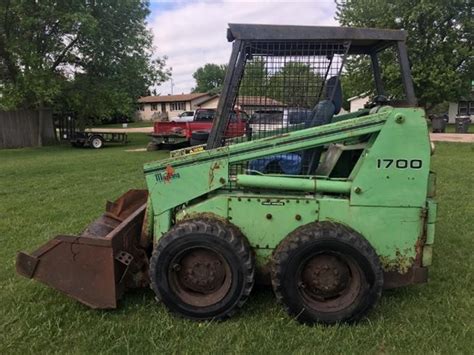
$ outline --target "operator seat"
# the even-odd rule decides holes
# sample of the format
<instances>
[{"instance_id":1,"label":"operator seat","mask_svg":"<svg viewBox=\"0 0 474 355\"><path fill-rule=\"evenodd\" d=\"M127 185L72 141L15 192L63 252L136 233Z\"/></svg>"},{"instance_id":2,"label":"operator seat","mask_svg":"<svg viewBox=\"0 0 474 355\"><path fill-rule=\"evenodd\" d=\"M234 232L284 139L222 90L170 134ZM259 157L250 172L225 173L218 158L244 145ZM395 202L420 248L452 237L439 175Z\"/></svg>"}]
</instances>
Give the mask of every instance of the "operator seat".
<instances>
[{"instance_id":1,"label":"operator seat","mask_svg":"<svg viewBox=\"0 0 474 355\"><path fill-rule=\"evenodd\" d=\"M333 116L339 113L342 107L342 90L340 81L336 75L326 81L325 95L325 99L317 103L312 112L309 120L305 124L305 128L315 127L331 123ZM323 151L323 146L319 146L319 147L308 149L302 152L301 173L305 175L313 175L319 164L321 155Z\"/></svg>"},{"instance_id":2,"label":"operator seat","mask_svg":"<svg viewBox=\"0 0 474 355\"><path fill-rule=\"evenodd\" d=\"M322 146L293 153L279 154L257 159L250 161L249 167L250 171L255 172L266 173L273 172L276 165L282 173L290 175L296 175L300 174L307 175L312 175L318 166L321 154L324 148ZM316 104L309 117L305 122L305 128L307 128L324 125L330 123L334 115L340 112L342 105L342 91L339 78L335 76L330 78L326 81L324 99Z\"/></svg>"}]
</instances>

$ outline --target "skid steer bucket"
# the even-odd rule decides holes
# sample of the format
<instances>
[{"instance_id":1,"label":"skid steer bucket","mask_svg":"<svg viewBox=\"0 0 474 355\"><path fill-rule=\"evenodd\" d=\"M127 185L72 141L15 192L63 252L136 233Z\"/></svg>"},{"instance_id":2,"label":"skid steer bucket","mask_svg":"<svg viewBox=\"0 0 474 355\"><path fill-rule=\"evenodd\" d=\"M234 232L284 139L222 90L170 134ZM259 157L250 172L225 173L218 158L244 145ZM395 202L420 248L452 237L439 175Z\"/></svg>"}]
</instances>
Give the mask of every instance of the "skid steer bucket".
<instances>
[{"instance_id":1,"label":"skid steer bucket","mask_svg":"<svg viewBox=\"0 0 474 355\"><path fill-rule=\"evenodd\" d=\"M44 283L93 308L102 309L117 308L117 302L127 288L145 287L149 282L147 274L148 264L146 253L140 242L147 201L147 190L130 190L113 202L107 202L105 213L91 224L78 236L59 235L29 255L23 252L17 253L16 268L18 273L28 278L32 278Z\"/></svg>"}]
</instances>

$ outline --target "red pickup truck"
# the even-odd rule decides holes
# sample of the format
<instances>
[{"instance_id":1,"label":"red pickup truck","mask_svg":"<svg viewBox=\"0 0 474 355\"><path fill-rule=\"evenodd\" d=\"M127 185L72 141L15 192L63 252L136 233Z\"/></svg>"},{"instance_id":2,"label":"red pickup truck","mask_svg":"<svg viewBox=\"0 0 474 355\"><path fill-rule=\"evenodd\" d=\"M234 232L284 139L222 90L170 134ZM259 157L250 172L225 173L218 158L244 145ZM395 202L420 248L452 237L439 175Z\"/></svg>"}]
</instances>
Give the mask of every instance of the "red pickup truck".
<instances>
[{"instance_id":1,"label":"red pickup truck","mask_svg":"<svg viewBox=\"0 0 474 355\"><path fill-rule=\"evenodd\" d=\"M198 109L195 113L193 121L189 122L155 122L153 133L151 134L152 140L147 148L150 150L158 149L164 145L183 146L205 144L211 131L216 111L215 109ZM225 138L231 138L245 135L248 127L249 116L243 111L237 109L232 111L228 126L224 134Z\"/></svg>"}]
</instances>

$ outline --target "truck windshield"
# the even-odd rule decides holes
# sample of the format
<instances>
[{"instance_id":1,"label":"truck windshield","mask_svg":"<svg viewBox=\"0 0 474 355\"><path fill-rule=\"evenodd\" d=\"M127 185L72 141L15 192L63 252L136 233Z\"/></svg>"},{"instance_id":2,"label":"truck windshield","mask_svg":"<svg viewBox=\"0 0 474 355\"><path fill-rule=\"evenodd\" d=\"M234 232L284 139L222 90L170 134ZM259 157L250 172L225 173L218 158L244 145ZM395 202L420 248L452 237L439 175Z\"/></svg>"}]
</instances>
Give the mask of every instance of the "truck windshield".
<instances>
[{"instance_id":1,"label":"truck windshield","mask_svg":"<svg viewBox=\"0 0 474 355\"><path fill-rule=\"evenodd\" d=\"M196 112L195 121L212 121L214 118L215 114L215 110L201 110Z\"/></svg>"}]
</instances>

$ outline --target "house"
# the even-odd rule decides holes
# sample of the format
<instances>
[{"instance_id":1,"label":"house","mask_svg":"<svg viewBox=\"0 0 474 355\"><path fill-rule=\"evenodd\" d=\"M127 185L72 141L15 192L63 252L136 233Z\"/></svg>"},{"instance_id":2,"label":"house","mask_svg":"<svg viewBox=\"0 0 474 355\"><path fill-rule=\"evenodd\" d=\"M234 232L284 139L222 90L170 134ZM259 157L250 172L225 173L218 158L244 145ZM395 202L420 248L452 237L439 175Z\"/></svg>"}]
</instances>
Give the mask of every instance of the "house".
<instances>
[{"instance_id":1,"label":"house","mask_svg":"<svg viewBox=\"0 0 474 355\"><path fill-rule=\"evenodd\" d=\"M212 96L207 93L191 93L189 94L171 95L149 96L142 97L138 100L139 108L137 115L139 120L152 120L161 116L173 117L185 111L194 110L200 106L198 105Z\"/></svg>"},{"instance_id":2,"label":"house","mask_svg":"<svg viewBox=\"0 0 474 355\"><path fill-rule=\"evenodd\" d=\"M219 101L219 95L213 95L202 101L198 106L199 108L206 109L216 109L218 105Z\"/></svg>"},{"instance_id":3,"label":"house","mask_svg":"<svg viewBox=\"0 0 474 355\"><path fill-rule=\"evenodd\" d=\"M281 110L288 105L271 98L263 96L238 96L236 102L236 106L243 110L247 112L253 112L262 109L266 109L273 108L276 110Z\"/></svg>"},{"instance_id":4,"label":"house","mask_svg":"<svg viewBox=\"0 0 474 355\"><path fill-rule=\"evenodd\" d=\"M238 96L236 102L236 107L238 107L242 110L248 112L246 113L251 113L255 111L263 108L268 109L269 107L273 107L276 109L281 109L286 106L286 105L274 99L262 96ZM202 102L198 106L201 108L209 108L207 109L217 108L219 101L219 95L215 95Z\"/></svg>"},{"instance_id":5,"label":"house","mask_svg":"<svg viewBox=\"0 0 474 355\"><path fill-rule=\"evenodd\" d=\"M449 102L448 112L449 122L454 123L457 116L469 116L472 122L474 122L474 80L471 80L471 91L454 102Z\"/></svg>"},{"instance_id":6,"label":"house","mask_svg":"<svg viewBox=\"0 0 474 355\"><path fill-rule=\"evenodd\" d=\"M347 99L347 100L350 104L350 112L355 112L359 110L364 108L365 104L369 102L370 98L370 96L366 94L360 94L362 95L355 96Z\"/></svg>"},{"instance_id":7,"label":"house","mask_svg":"<svg viewBox=\"0 0 474 355\"><path fill-rule=\"evenodd\" d=\"M474 90L470 96L466 96L461 98L456 102L449 102L448 115L450 123L455 123L456 116L469 116L472 122L474 122Z\"/></svg>"}]
</instances>

